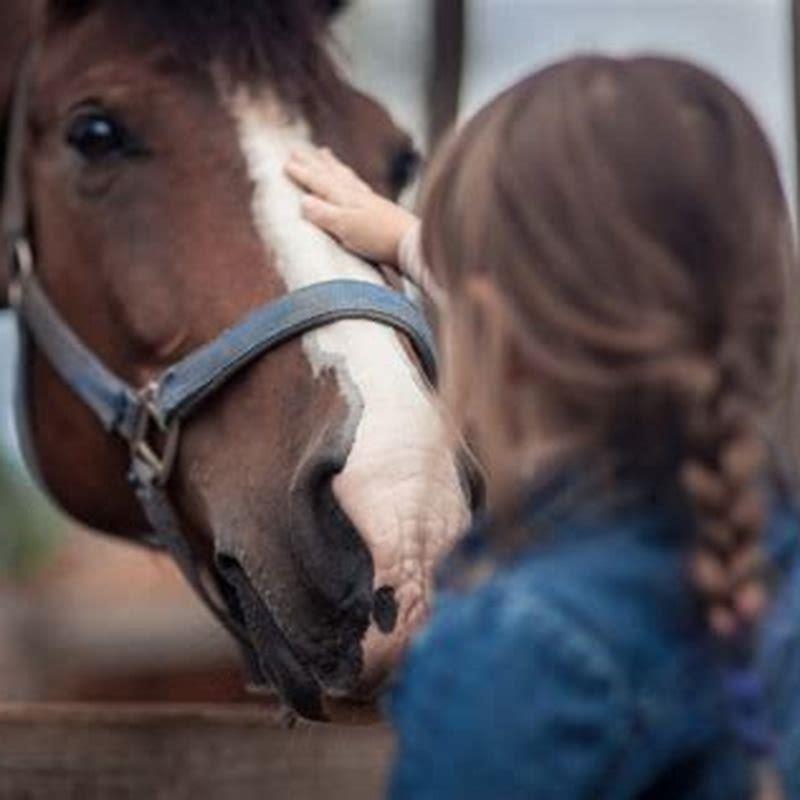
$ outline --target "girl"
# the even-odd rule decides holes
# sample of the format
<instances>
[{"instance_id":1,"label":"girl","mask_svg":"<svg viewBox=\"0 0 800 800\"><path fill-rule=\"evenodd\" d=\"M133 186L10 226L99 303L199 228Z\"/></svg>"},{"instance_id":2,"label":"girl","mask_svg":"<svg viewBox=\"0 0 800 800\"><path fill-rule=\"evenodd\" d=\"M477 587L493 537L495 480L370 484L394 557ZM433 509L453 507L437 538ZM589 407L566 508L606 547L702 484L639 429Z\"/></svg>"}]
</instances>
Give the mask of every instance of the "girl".
<instances>
[{"instance_id":1,"label":"girl","mask_svg":"<svg viewBox=\"0 0 800 800\"><path fill-rule=\"evenodd\" d=\"M411 216L379 197L327 152L296 154L286 169L307 192L305 216L362 255L409 269L443 303L444 400L461 433L469 434L486 469L489 512L446 563L433 616L409 656L390 705L400 742L390 791L394 798L800 798L800 570L797 514L764 434L788 363L781 353L789 334L789 277L795 266L789 216L773 157L761 129L741 100L717 79L688 64L662 59L579 58L550 67L505 92L474 118L437 159L424 194L421 234Z\"/></svg>"}]
</instances>

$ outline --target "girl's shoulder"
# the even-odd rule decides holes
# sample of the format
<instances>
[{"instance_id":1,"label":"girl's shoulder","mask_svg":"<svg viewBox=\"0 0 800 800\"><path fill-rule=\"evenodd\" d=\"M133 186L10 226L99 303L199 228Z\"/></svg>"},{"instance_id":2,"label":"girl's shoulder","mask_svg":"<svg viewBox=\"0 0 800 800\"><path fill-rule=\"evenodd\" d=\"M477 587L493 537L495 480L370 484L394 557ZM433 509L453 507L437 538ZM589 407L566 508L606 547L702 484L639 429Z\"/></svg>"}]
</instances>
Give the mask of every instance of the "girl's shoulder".
<instances>
[{"instance_id":1,"label":"girl's shoulder","mask_svg":"<svg viewBox=\"0 0 800 800\"><path fill-rule=\"evenodd\" d=\"M685 583L682 532L687 527L670 507L638 502L613 505L586 502L565 512L548 497L523 523L529 543L505 555L497 554L489 544L494 536L487 521L476 527L449 559L440 575L446 601L464 609L474 605L495 607L496 612L524 603L555 620L563 628L591 641L594 649L604 649L617 661L624 661L625 651L655 646L661 638L669 638L672 630L686 632L688 621L696 615L696 608Z\"/></svg>"},{"instance_id":2,"label":"girl's shoulder","mask_svg":"<svg viewBox=\"0 0 800 800\"><path fill-rule=\"evenodd\" d=\"M610 773L628 735L628 689L625 678L603 643L527 583L523 587L500 577L467 594L442 593L428 628L415 641L391 698L391 713L399 735L398 765L393 780L393 797L433 798L502 796L509 799L536 796L592 796Z\"/></svg>"},{"instance_id":3,"label":"girl's shoulder","mask_svg":"<svg viewBox=\"0 0 800 800\"><path fill-rule=\"evenodd\" d=\"M548 497L528 519L529 544L505 558L492 553L488 523L476 527L452 557L442 573L446 595L454 605L487 604L514 606L527 597L560 623L592 641L594 649L604 649L621 671L629 673L634 683L642 684L650 678L650 669L663 674L663 665L675 664L680 672L683 658L694 658L707 642L707 631L687 577L687 554L691 545L693 524L682 508L658 492L642 493L614 504L585 502L564 512ZM794 567L800 557L800 516L795 502L785 493L773 497L772 511L764 543L767 560L773 569L777 591L800 592L800 575ZM800 630L795 617L789 625Z\"/></svg>"},{"instance_id":4,"label":"girl's shoulder","mask_svg":"<svg viewBox=\"0 0 800 800\"><path fill-rule=\"evenodd\" d=\"M509 560L494 562L478 536L470 539L455 560L466 559L475 577L486 566L484 577L467 589L457 588L454 580L440 593L431 621L412 648L392 696L391 711L399 736L398 760L393 781L393 798L495 797L500 786L504 797L602 796L604 786L644 783L664 765L705 749L724 732L722 701L705 630L686 580L679 518L646 509L629 514L561 519L553 532ZM792 596L800 604L798 516L793 507L779 507L774 514L766 545ZM788 614L781 617L791 629L786 637L800 643L798 617ZM776 674L782 672L787 648L784 638L772 659Z\"/></svg>"}]
</instances>

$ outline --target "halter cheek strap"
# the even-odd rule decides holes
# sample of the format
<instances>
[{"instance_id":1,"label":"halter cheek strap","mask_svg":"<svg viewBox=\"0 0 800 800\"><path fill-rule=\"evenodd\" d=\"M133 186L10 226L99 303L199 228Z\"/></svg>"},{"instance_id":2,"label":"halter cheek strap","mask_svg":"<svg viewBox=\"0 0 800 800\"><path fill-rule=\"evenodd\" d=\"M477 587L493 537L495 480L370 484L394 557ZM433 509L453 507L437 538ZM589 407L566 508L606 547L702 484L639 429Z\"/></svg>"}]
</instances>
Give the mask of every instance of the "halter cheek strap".
<instances>
[{"instance_id":1,"label":"halter cheek strap","mask_svg":"<svg viewBox=\"0 0 800 800\"><path fill-rule=\"evenodd\" d=\"M405 296L382 285L350 280L335 280L306 287L264 305L213 340L171 366L145 388L134 387L110 371L80 339L52 303L37 276L35 254L28 228L29 207L24 172L31 76L35 55L29 54L23 64L15 91L8 137L2 229L9 268L8 301L16 313L24 346L21 356L26 361L29 338L66 385L90 408L105 430L128 444L131 456L129 479L152 530L138 542L167 550L191 586L220 623L239 641L254 682L265 683L268 666L261 664L242 625L217 597L220 577L215 568L202 565L182 532L178 516L166 489L180 446L181 425L200 408L203 401L223 388L228 381L266 353L314 329L343 320L362 319L389 326L408 336L430 381L436 378L436 351L433 334L421 310ZM27 379L23 373L18 388L18 409L27 406ZM23 442L30 440L25 411L17 415ZM298 710L310 717L322 716L317 702L311 701L308 707ZM27 447L27 457L35 468L34 448Z\"/></svg>"}]
</instances>

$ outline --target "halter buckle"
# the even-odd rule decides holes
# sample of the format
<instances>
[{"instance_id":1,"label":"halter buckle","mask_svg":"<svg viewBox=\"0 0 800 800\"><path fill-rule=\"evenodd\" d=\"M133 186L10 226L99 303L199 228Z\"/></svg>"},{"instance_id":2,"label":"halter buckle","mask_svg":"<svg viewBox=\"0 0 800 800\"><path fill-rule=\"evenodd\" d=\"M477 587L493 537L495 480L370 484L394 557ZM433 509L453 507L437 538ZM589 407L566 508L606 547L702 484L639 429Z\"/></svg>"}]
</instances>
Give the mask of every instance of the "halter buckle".
<instances>
[{"instance_id":1,"label":"halter buckle","mask_svg":"<svg viewBox=\"0 0 800 800\"><path fill-rule=\"evenodd\" d=\"M134 431L130 441L131 457L140 467L144 467L150 482L159 487L164 487L170 476L176 459L180 434L180 423L176 421L169 424L164 424L156 406L155 401L158 383L151 383L139 394L140 411Z\"/></svg>"},{"instance_id":2,"label":"halter buckle","mask_svg":"<svg viewBox=\"0 0 800 800\"><path fill-rule=\"evenodd\" d=\"M31 245L27 237L21 236L14 240L11 248L10 259L11 268L8 289L8 304L16 310L21 306L25 281L33 275L34 267L34 259Z\"/></svg>"}]
</instances>

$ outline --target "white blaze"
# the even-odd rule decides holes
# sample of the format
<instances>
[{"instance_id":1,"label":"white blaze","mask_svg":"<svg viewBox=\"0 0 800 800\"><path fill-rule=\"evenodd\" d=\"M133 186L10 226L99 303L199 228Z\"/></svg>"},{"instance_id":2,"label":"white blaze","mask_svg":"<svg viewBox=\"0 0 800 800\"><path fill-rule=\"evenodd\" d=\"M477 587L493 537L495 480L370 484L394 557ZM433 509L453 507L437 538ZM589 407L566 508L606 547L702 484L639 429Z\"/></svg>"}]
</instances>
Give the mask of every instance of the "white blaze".
<instances>
[{"instance_id":1,"label":"white blaze","mask_svg":"<svg viewBox=\"0 0 800 800\"><path fill-rule=\"evenodd\" d=\"M351 413L359 415L354 441L345 467L332 485L338 502L367 542L375 563L376 588L386 584L396 588L404 628L425 608L428 591L427 582L432 565L467 522L467 513L453 456L442 445L442 422L430 393L394 330L368 321L342 321L306 334L301 342L315 375L323 368L335 369L341 392L350 404ZM288 121L273 100L257 100L240 93L231 105L239 130L242 151L255 186L253 208L255 226L274 259L276 268L290 291L329 279L350 278L381 284L383 280L371 266L341 248L333 240L302 219L300 209L301 192L285 177L284 166L291 150L308 145L309 135L305 124Z\"/></svg>"}]
</instances>

